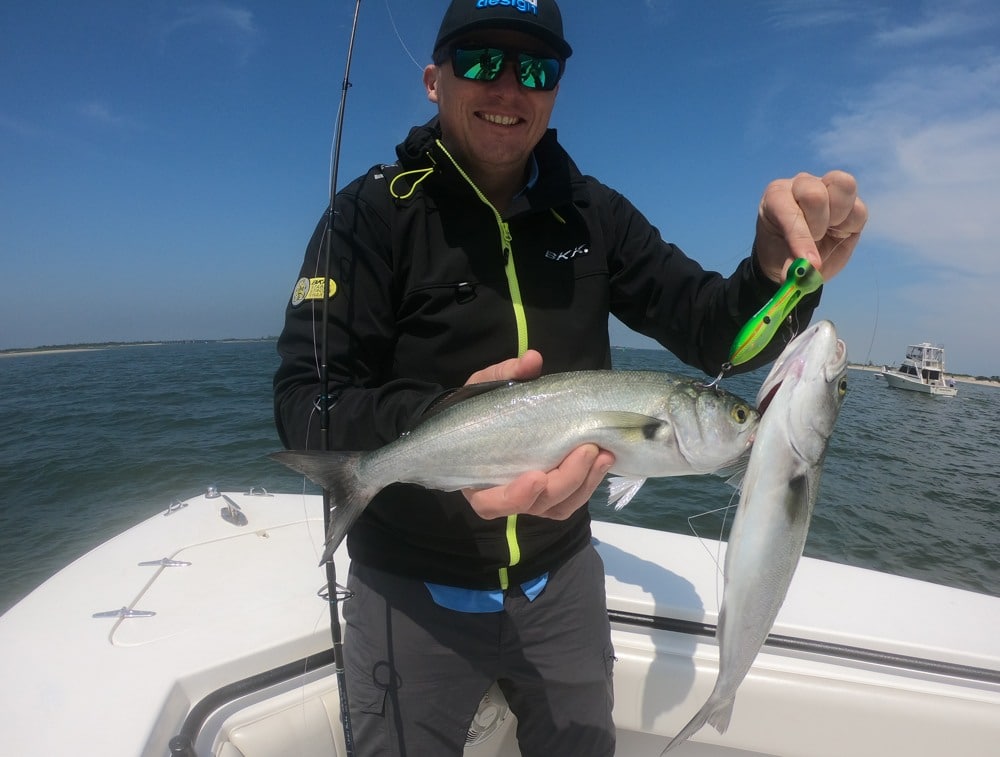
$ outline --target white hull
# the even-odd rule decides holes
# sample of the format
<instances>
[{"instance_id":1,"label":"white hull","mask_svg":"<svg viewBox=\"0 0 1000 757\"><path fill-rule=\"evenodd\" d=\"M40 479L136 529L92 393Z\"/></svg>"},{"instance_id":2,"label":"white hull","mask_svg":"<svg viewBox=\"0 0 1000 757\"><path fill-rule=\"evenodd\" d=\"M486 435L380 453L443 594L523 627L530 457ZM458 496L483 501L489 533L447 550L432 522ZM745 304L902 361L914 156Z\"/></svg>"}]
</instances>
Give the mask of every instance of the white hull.
<instances>
[{"instance_id":1,"label":"white hull","mask_svg":"<svg viewBox=\"0 0 1000 757\"><path fill-rule=\"evenodd\" d=\"M944 348L925 342L908 346L905 357L898 369L894 370L887 369L882 372L889 387L941 396L956 396L957 392L954 382L948 379L945 372L945 361Z\"/></svg>"},{"instance_id":2,"label":"white hull","mask_svg":"<svg viewBox=\"0 0 1000 757\"><path fill-rule=\"evenodd\" d=\"M929 394L944 396L956 396L957 389L944 383L934 383L924 382L916 378L905 375L892 371L884 371L882 374L890 387Z\"/></svg>"},{"instance_id":3,"label":"white hull","mask_svg":"<svg viewBox=\"0 0 1000 757\"><path fill-rule=\"evenodd\" d=\"M319 496L231 494L249 521L241 527L220 518L223 500L197 497L167 516L157 515L77 560L0 618L0 668L4 677L0 754L17 756L85 754L119 757L168 755L171 738L188 731L196 754L239 757L343 755L336 688L328 665L306 674L306 657L325 654L330 645L327 604L316 596L326 579L316 564L324 540ZM780 643L766 645L739 691L731 727L723 737L707 726L671 755L699 757L774 755L938 757L943 754L996 757L1000 736L1000 599L803 557L773 631ZM615 711L621 757L654 757L704 702L716 678L718 651L713 633L722 588L718 567L725 546L681 535L595 522L594 529L605 564L616 654ZM283 666L289 675L266 690L208 708L198 704L220 688ZM516 757L512 715L491 739L467 750L468 757ZM155 612L152 617L94 618L93 613L122 607ZM139 566L163 557L191 563L184 567ZM338 574L345 577L348 561L342 549L337 556Z\"/></svg>"}]
</instances>

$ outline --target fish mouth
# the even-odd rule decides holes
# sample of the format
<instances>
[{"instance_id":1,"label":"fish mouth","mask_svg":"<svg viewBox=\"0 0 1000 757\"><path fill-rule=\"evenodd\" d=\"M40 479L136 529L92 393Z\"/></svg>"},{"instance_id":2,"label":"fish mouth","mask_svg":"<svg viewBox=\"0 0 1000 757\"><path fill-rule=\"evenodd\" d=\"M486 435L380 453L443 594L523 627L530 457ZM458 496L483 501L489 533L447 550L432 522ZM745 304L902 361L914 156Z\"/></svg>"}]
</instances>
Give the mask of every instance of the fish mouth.
<instances>
[{"instance_id":1,"label":"fish mouth","mask_svg":"<svg viewBox=\"0 0 1000 757\"><path fill-rule=\"evenodd\" d=\"M794 338L775 362L761 386L757 396L757 411L763 416L784 383L790 381L794 383L803 377L807 365L822 359L825 366L823 370L824 376L828 382L831 374L839 373L846 361L846 347L843 341L837 337L833 324L828 321L819 321Z\"/></svg>"},{"instance_id":2,"label":"fish mouth","mask_svg":"<svg viewBox=\"0 0 1000 757\"><path fill-rule=\"evenodd\" d=\"M774 398L784 381L779 381L772 386L758 402L758 411L762 417L771 402Z\"/></svg>"},{"instance_id":3,"label":"fish mouth","mask_svg":"<svg viewBox=\"0 0 1000 757\"><path fill-rule=\"evenodd\" d=\"M806 357L804 348L808 344L800 344L790 352L779 357L771 371L765 379L757 395L757 408L762 417L783 385L787 382L795 383L801 376L805 365Z\"/></svg>"}]
</instances>

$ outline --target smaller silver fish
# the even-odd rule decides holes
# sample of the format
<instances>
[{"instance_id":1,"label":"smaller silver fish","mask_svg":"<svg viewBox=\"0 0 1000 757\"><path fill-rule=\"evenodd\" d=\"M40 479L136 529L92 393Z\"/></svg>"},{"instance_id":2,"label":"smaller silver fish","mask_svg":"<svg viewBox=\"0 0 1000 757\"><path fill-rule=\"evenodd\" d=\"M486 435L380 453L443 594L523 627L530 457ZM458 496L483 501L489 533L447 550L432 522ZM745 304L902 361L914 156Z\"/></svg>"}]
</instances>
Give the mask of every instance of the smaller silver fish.
<instances>
[{"instance_id":1,"label":"smaller silver fish","mask_svg":"<svg viewBox=\"0 0 1000 757\"><path fill-rule=\"evenodd\" d=\"M530 470L553 470L574 448L589 442L614 453L616 460L611 472L617 474L611 501L629 500L649 477L713 473L735 463L748 449L760 416L741 398L687 377L662 372L601 370L551 374L529 382L466 386L432 411L412 431L372 452L277 452L269 456L304 475L330 491L335 505L322 562L328 561L358 516L380 489L398 481L443 491L503 485Z\"/></svg>"},{"instance_id":2,"label":"smaller silver fish","mask_svg":"<svg viewBox=\"0 0 1000 757\"><path fill-rule=\"evenodd\" d=\"M762 416L752 448L728 544L724 566L724 593L718 622L719 670L716 685L702 708L670 742L660 756L687 739L708 722L722 734L728 727L737 691L771 629L784 599L805 545L828 443L846 391L847 350L830 321L820 321L792 340L779 357L758 392L757 401Z\"/></svg>"}]
</instances>

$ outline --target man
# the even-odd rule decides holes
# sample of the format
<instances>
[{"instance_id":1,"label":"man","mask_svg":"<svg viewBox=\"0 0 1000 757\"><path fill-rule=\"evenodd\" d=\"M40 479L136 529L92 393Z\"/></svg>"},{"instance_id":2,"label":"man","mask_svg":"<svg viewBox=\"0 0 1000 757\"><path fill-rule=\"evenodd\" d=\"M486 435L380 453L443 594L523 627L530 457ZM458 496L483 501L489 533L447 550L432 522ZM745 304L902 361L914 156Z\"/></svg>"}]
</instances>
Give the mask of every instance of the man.
<instances>
[{"instance_id":1,"label":"man","mask_svg":"<svg viewBox=\"0 0 1000 757\"><path fill-rule=\"evenodd\" d=\"M423 411L449 387L488 380L533 378L545 372L610 367L609 312L712 376L717 373L738 330L777 289L791 260L806 256L828 280L847 263L867 218L852 177L841 172L774 181L762 197L753 252L729 278L703 270L657 232L622 195L582 175L547 128L566 60L572 53L555 0L506 4L453 0L445 14L423 82L439 117L412 132L397 149L398 164L375 167L338 194L332 232L332 281L323 280L322 247L331 219L324 215L309 245L279 344L282 364L275 378L276 422L284 444L297 449L320 449L318 405L322 298L328 296L329 449L371 449L386 444L418 422ZM459 493L434 492L407 485L389 486L374 499L348 535L353 598L345 604L348 689L358 754L461 755L470 719L489 684L499 681L518 720L518 740L524 756L613 755L611 648L601 561L591 546L587 501L614 462L611 453L585 444L553 470L528 472L506 486ZM798 306L798 325L805 325L819 298L812 296ZM772 348L745 369L770 361L790 335L787 329Z\"/></svg>"}]
</instances>

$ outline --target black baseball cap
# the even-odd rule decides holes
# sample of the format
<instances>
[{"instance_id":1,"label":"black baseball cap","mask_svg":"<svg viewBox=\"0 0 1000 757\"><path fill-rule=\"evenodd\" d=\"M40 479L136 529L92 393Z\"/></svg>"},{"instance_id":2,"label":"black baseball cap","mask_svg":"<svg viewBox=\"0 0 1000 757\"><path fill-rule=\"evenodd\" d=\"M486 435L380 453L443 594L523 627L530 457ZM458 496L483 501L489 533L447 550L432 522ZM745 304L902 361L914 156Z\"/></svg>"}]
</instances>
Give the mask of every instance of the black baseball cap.
<instances>
[{"instance_id":1,"label":"black baseball cap","mask_svg":"<svg viewBox=\"0 0 1000 757\"><path fill-rule=\"evenodd\" d=\"M507 29L527 33L545 42L562 58L568 58L572 53L572 47L564 40L561 14L555 0L452 0L444 16L434 47L435 55L450 42L467 33L487 29Z\"/></svg>"}]
</instances>

